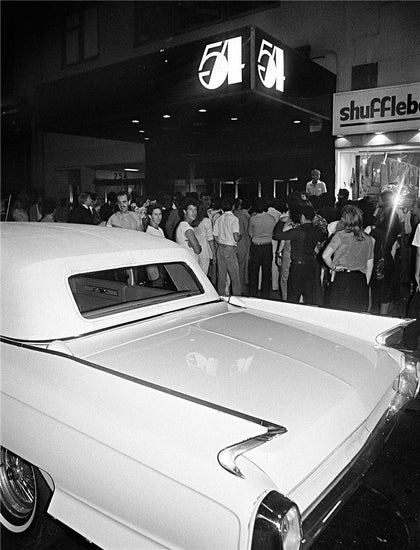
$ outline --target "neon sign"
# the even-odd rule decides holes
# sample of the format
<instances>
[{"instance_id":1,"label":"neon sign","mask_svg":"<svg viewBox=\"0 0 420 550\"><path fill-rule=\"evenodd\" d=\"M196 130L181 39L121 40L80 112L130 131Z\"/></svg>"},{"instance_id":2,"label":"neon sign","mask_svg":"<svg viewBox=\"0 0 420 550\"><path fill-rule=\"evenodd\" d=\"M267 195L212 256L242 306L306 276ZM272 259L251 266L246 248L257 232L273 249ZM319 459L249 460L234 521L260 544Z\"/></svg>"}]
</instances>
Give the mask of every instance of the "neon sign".
<instances>
[{"instance_id":1,"label":"neon sign","mask_svg":"<svg viewBox=\"0 0 420 550\"><path fill-rule=\"evenodd\" d=\"M279 92L284 92L285 72L284 50L277 45L265 38L256 39L255 31L251 31L251 50L244 45L249 41L243 35L231 37L205 45L198 68L198 77L201 85L208 90L215 90L225 85L229 86L244 83L244 70L253 73L263 88ZM255 56L250 51L256 51ZM244 57L247 62L242 62Z\"/></svg>"},{"instance_id":2,"label":"neon sign","mask_svg":"<svg viewBox=\"0 0 420 550\"><path fill-rule=\"evenodd\" d=\"M282 49L263 39L261 43L258 59L258 73L262 84L267 88L272 88L275 86L276 90L283 92L284 88L285 75L284 74L284 52Z\"/></svg>"},{"instance_id":3,"label":"neon sign","mask_svg":"<svg viewBox=\"0 0 420 550\"><path fill-rule=\"evenodd\" d=\"M234 84L242 82L242 71L245 66L242 62L242 38L240 36L206 45L199 67L199 79L202 85L206 88L212 90L219 88L227 80L228 85Z\"/></svg>"}]
</instances>

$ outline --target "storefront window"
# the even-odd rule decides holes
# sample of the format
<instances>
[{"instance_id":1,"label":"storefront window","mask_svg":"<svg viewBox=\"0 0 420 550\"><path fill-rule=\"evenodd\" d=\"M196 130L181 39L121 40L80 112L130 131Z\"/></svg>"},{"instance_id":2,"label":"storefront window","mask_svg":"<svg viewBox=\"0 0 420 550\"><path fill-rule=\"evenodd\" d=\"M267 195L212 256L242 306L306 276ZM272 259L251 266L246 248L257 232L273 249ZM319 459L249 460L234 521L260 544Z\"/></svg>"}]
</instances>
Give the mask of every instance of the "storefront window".
<instances>
[{"instance_id":1,"label":"storefront window","mask_svg":"<svg viewBox=\"0 0 420 550\"><path fill-rule=\"evenodd\" d=\"M357 199L369 195L378 195L385 190L391 190L402 198L407 195L419 196L420 170L420 150L403 150L395 149L368 151L370 150L357 150L345 152L339 151L337 192L339 188L348 188L352 198Z\"/></svg>"}]
</instances>

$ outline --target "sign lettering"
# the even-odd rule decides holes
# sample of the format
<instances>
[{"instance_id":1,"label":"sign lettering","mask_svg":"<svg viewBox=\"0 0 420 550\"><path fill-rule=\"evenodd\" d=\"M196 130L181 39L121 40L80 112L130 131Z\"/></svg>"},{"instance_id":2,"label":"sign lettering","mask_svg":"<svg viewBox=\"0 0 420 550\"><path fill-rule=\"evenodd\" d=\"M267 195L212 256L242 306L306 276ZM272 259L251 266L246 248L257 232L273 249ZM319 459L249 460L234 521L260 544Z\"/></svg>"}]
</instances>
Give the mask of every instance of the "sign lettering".
<instances>
[{"instance_id":1,"label":"sign lettering","mask_svg":"<svg viewBox=\"0 0 420 550\"><path fill-rule=\"evenodd\" d=\"M368 133L378 131L406 130L419 128L420 114L420 84L410 84L403 86L398 86L341 93L334 95L334 121L333 134L347 134Z\"/></svg>"},{"instance_id":2,"label":"sign lettering","mask_svg":"<svg viewBox=\"0 0 420 550\"><path fill-rule=\"evenodd\" d=\"M283 92L284 88L285 75L284 74L284 52L282 49L263 39L261 45L258 57L258 74L263 85L267 88L272 88L275 86L276 90Z\"/></svg>"},{"instance_id":3,"label":"sign lettering","mask_svg":"<svg viewBox=\"0 0 420 550\"><path fill-rule=\"evenodd\" d=\"M240 36L206 45L200 64L198 77L201 83L205 88L212 90L219 88L227 80L228 85L242 82L242 71L245 66L242 62L242 40Z\"/></svg>"}]
</instances>

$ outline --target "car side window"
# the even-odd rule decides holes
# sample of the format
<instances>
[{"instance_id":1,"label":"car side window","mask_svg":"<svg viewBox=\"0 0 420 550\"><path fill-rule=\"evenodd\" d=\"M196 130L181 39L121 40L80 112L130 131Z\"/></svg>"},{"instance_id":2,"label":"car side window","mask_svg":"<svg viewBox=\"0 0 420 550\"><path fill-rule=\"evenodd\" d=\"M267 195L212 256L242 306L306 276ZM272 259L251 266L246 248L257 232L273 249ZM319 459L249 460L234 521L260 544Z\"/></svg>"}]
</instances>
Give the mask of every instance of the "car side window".
<instances>
[{"instance_id":1,"label":"car side window","mask_svg":"<svg viewBox=\"0 0 420 550\"><path fill-rule=\"evenodd\" d=\"M69 285L80 313L85 317L90 318L99 317L130 309L168 301L203 293L203 289L191 270L187 265L180 263L160 263L125 267L109 270L77 274L69 277Z\"/></svg>"}]
</instances>

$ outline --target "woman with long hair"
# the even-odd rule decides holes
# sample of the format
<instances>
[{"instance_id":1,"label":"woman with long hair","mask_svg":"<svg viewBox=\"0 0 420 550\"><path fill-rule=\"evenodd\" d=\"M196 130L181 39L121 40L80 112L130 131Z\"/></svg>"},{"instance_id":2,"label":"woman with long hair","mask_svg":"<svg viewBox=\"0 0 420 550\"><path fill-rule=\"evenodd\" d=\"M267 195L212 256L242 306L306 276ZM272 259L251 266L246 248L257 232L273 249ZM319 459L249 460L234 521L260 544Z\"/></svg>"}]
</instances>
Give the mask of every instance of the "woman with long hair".
<instances>
[{"instance_id":1,"label":"woman with long hair","mask_svg":"<svg viewBox=\"0 0 420 550\"><path fill-rule=\"evenodd\" d=\"M198 257L199 264L205 274L208 275L209 271L210 263L215 261L216 256L213 235L212 224L208 216L207 210L208 210L206 203L200 202L198 206L198 213L196 219L191 224L193 228L199 244L201 247L201 251Z\"/></svg>"},{"instance_id":2,"label":"woman with long hair","mask_svg":"<svg viewBox=\"0 0 420 550\"><path fill-rule=\"evenodd\" d=\"M322 255L323 260L331 270L331 284L329 290L329 308L358 312L368 311L369 303L369 294L368 285L372 274L374 253L374 239L363 231L363 219L361 210L354 205L348 204L342 209L339 230L334 234Z\"/></svg>"}]
</instances>

